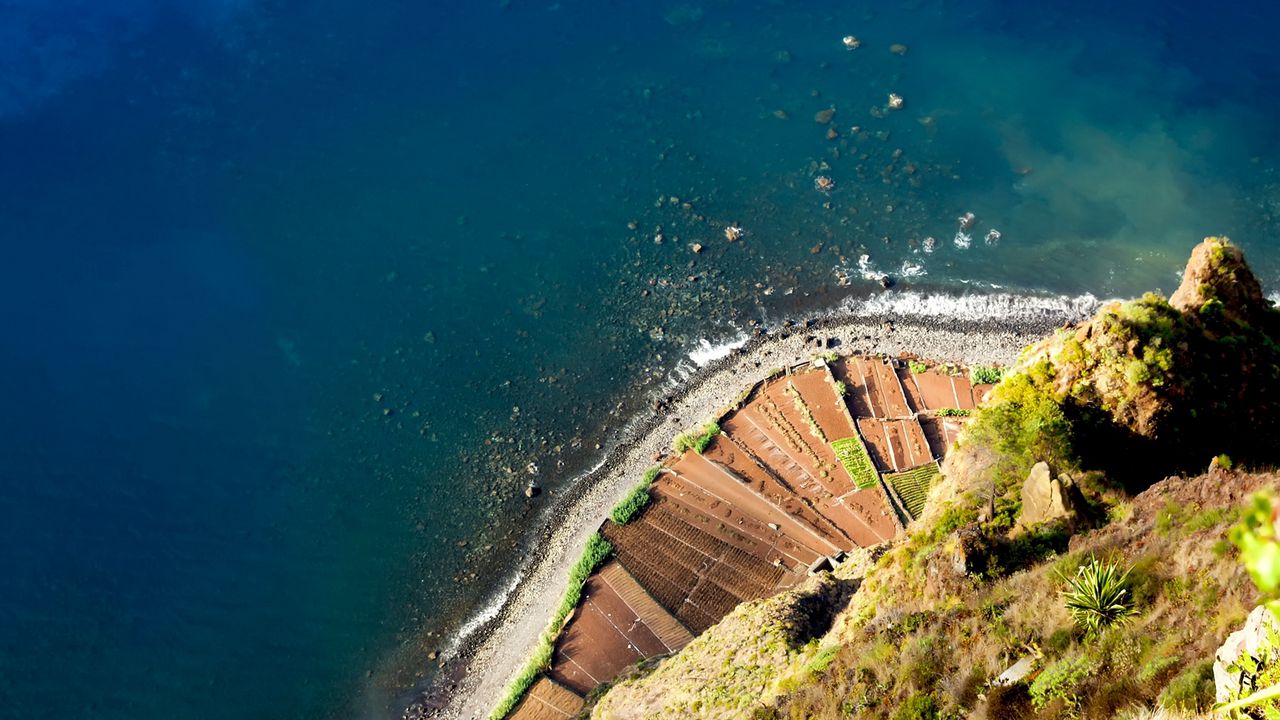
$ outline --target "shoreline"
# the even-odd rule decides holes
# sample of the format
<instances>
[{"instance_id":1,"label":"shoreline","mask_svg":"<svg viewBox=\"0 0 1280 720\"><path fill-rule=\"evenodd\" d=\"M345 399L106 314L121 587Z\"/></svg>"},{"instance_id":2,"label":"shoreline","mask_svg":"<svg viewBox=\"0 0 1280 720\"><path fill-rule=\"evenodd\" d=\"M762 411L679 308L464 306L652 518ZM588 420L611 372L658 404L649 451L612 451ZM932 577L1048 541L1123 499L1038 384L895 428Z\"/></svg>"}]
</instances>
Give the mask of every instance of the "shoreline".
<instances>
[{"instance_id":1,"label":"shoreline","mask_svg":"<svg viewBox=\"0 0 1280 720\"><path fill-rule=\"evenodd\" d=\"M837 311L808 323L786 324L750 338L740 347L698 369L650 410L621 429L619 441L607 450L600 463L551 500L557 521L538 546L540 552L513 578L514 588L503 598L495 598L485 609L499 605L492 618L481 623L441 672L451 687L436 689L435 702L406 711L405 718L434 717L472 720L486 717L511 680L526 661L560 599L568 570L612 507L626 495L652 463L654 453L668 451L671 438L731 403L743 389L775 368L805 361L821 350L812 339L834 339L836 352L894 355L913 354L936 361L966 364L1011 364L1021 349L1064 323L1079 319L1063 309L1033 317L997 318L983 322L938 316L889 320Z\"/></svg>"}]
</instances>

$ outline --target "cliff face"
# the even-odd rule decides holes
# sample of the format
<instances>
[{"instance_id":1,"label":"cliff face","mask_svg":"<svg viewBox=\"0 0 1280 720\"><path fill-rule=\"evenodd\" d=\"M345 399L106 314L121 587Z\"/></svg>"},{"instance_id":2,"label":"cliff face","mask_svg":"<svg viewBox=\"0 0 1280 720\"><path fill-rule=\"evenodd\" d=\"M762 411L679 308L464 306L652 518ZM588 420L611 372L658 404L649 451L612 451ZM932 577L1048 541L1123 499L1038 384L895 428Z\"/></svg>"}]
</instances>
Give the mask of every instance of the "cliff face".
<instances>
[{"instance_id":1,"label":"cliff face","mask_svg":"<svg viewBox=\"0 0 1280 720\"><path fill-rule=\"evenodd\" d=\"M1280 445L1271 439L1280 427L1280 320L1237 248L1224 239L1209 238L1194 250L1181 285L1169 301L1154 295L1105 307L1092 319L1029 347L967 428L911 533L872 564L847 567L790 592L742 606L674 657L634 672L601 697L592 718L794 718L861 717L910 720L963 718L1113 718L1131 706L1202 713L1213 701L1212 658L1218 645L1258 599L1225 534L1253 490L1280 488L1277 475L1232 473L1225 459L1206 475L1132 481L1128 470L1203 467L1212 455L1228 452L1257 464L1273 464ZM1063 580L1094 559L1127 571L1124 600L1134 615L1099 633L1085 633L1062 603ZM1027 469L1046 460L1078 497L1072 519L1027 527L1019 521ZM785 620L814 615L820 622ZM1004 672L1009 683L992 684Z\"/></svg>"}]
</instances>

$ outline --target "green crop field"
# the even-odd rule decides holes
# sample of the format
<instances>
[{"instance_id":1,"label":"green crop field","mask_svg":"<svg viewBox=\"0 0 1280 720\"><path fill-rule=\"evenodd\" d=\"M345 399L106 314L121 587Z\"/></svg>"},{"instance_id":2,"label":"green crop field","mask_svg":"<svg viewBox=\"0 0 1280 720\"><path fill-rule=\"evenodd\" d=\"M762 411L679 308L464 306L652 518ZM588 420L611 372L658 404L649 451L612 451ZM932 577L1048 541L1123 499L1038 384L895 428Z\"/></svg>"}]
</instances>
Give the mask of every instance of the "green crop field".
<instances>
[{"instance_id":1,"label":"green crop field","mask_svg":"<svg viewBox=\"0 0 1280 720\"><path fill-rule=\"evenodd\" d=\"M902 500L908 512L914 519L919 517L924 508L929 489L932 484L934 477L938 475L939 471L936 463L930 463L900 473L886 474L885 479L894 489Z\"/></svg>"},{"instance_id":2,"label":"green crop field","mask_svg":"<svg viewBox=\"0 0 1280 720\"><path fill-rule=\"evenodd\" d=\"M854 436L833 441L831 445L841 463L859 489L867 489L876 486L878 478L876 471L868 452L860 437Z\"/></svg>"}]
</instances>

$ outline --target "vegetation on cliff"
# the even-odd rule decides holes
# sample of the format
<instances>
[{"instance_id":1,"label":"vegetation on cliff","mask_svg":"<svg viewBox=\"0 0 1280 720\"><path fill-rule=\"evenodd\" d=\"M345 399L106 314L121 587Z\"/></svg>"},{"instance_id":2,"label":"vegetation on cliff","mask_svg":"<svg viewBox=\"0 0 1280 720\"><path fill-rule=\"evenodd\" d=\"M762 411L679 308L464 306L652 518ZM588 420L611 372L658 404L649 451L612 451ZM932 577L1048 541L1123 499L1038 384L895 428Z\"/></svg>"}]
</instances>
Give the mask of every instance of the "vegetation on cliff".
<instances>
[{"instance_id":1,"label":"vegetation on cliff","mask_svg":"<svg viewBox=\"0 0 1280 720\"><path fill-rule=\"evenodd\" d=\"M1181 285L1169 301L1154 294L1106 306L1092 319L1027 348L968 426L906 538L792 591L741 607L675 656L634 669L588 708L593 718L882 718L890 720L1149 717L1151 712L1203 713L1215 703L1213 656L1227 634L1241 624L1260 597L1227 535L1254 490L1280 488L1276 474L1231 470L1274 466L1280 386L1280 316L1266 300L1238 249L1224 239L1210 238L1195 249ZM1223 452L1207 474L1160 479L1168 473L1192 471Z\"/></svg>"}]
</instances>

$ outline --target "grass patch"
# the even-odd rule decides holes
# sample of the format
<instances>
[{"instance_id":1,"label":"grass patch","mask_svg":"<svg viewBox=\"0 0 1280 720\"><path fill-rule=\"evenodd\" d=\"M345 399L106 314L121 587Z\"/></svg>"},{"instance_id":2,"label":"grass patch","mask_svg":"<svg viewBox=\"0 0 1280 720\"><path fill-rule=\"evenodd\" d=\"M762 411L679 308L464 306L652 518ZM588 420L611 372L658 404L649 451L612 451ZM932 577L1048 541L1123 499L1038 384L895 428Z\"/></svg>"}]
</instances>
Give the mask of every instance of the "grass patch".
<instances>
[{"instance_id":1,"label":"grass patch","mask_svg":"<svg viewBox=\"0 0 1280 720\"><path fill-rule=\"evenodd\" d=\"M831 446L841 463L859 489L867 489L877 486L877 474L868 452L860 437L856 435L831 442Z\"/></svg>"},{"instance_id":2,"label":"grass patch","mask_svg":"<svg viewBox=\"0 0 1280 720\"><path fill-rule=\"evenodd\" d=\"M579 602L584 584L592 572L607 560L613 551L612 546L598 531L589 538L583 554L570 570L568 584L561 599L561 603L526 664L512 681L500 701L489 716L489 720L502 720L514 709L542 671L549 667L553 656L555 640L569 615Z\"/></svg>"},{"instance_id":3,"label":"grass patch","mask_svg":"<svg viewBox=\"0 0 1280 720\"><path fill-rule=\"evenodd\" d=\"M941 408L934 411L933 415L940 417L968 417L972 414L972 410L957 408Z\"/></svg>"},{"instance_id":4,"label":"grass patch","mask_svg":"<svg viewBox=\"0 0 1280 720\"><path fill-rule=\"evenodd\" d=\"M1039 709L1056 700L1061 700L1069 707L1074 707L1077 702L1077 690L1099 669L1096 661L1084 655L1077 655L1056 661L1042 671L1031 685L1029 690L1033 705Z\"/></svg>"},{"instance_id":5,"label":"grass patch","mask_svg":"<svg viewBox=\"0 0 1280 720\"><path fill-rule=\"evenodd\" d=\"M711 442L722 430L716 421L710 421L699 430L682 433L673 440L673 450L677 453L681 453L691 449L701 455Z\"/></svg>"},{"instance_id":6,"label":"grass patch","mask_svg":"<svg viewBox=\"0 0 1280 720\"><path fill-rule=\"evenodd\" d=\"M616 525L624 525L636 516L648 503L650 499L649 491L654 481L661 470L661 466L653 466L646 470L643 480L638 484L611 510L610 518Z\"/></svg>"},{"instance_id":7,"label":"grass patch","mask_svg":"<svg viewBox=\"0 0 1280 720\"><path fill-rule=\"evenodd\" d=\"M913 360L908 363L910 371L915 374L922 374L928 371L928 366L922 362Z\"/></svg>"}]
</instances>

